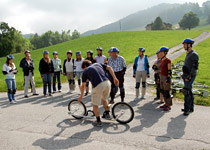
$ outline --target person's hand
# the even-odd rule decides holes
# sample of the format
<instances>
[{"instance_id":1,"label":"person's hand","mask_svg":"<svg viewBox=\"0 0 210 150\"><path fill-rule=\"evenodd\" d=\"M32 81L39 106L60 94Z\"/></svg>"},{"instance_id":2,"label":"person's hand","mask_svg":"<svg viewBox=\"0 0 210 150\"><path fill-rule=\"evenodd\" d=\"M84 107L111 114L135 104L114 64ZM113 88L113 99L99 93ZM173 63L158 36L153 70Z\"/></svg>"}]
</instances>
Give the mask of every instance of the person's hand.
<instances>
[{"instance_id":1,"label":"person's hand","mask_svg":"<svg viewBox=\"0 0 210 150\"><path fill-rule=\"evenodd\" d=\"M116 77L114 80L114 84L117 86L119 86L119 81Z\"/></svg>"},{"instance_id":2,"label":"person's hand","mask_svg":"<svg viewBox=\"0 0 210 150\"><path fill-rule=\"evenodd\" d=\"M191 81L187 78L184 80L187 82Z\"/></svg>"},{"instance_id":3,"label":"person's hand","mask_svg":"<svg viewBox=\"0 0 210 150\"><path fill-rule=\"evenodd\" d=\"M78 99L79 104L80 103L82 99L81 95Z\"/></svg>"},{"instance_id":4,"label":"person's hand","mask_svg":"<svg viewBox=\"0 0 210 150\"><path fill-rule=\"evenodd\" d=\"M133 78L136 78L136 75L134 73Z\"/></svg>"}]
</instances>

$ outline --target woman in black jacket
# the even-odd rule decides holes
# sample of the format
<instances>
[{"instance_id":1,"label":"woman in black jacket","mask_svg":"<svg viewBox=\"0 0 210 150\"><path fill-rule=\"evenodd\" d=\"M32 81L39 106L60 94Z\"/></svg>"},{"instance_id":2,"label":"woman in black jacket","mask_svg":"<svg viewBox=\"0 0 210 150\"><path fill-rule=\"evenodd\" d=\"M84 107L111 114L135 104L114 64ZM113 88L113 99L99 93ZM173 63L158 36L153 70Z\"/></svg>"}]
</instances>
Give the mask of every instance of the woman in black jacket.
<instances>
[{"instance_id":1,"label":"woman in black jacket","mask_svg":"<svg viewBox=\"0 0 210 150\"><path fill-rule=\"evenodd\" d=\"M54 74L52 73L54 73L54 69L52 60L50 59L48 54L50 53L47 51L43 51L43 57L40 61L39 68L40 73L43 80L43 92L44 96L47 96L47 85L48 87L48 91L50 97L52 92L51 87L51 78Z\"/></svg>"}]
</instances>

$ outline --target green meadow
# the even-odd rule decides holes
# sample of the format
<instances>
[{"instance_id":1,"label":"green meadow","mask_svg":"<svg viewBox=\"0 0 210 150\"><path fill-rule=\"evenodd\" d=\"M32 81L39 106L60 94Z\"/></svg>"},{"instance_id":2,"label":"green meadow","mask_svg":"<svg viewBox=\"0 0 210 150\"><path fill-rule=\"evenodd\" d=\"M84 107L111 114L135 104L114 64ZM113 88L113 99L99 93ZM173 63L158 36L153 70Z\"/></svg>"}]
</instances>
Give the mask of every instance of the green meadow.
<instances>
[{"instance_id":1,"label":"green meadow","mask_svg":"<svg viewBox=\"0 0 210 150\"><path fill-rule=\"evenodd\" d=\"M170 48L179 44L186 38L193 38L198 36L202 33L199 31L184 31L180 30L176 31L172 30L170 31L139 31L121 32L109 33L93 35L70 41L52 46L41 49L35 50L31 52L31 56L35 63L35 75L36 87L42 86L42 81L38 70L39 62L42 57L42 51L47 49L50 53L51 58L52 56L52 51L59 51L59 58L63 61L66 57L66 51L71 49L74 53L73 57L75 57L75 51L81 51L85 59L87 50L93 50L96 56L96 47L101 46L103 49L103 54L107 56L107 52L110 47L118 47L120 51L120 55L122 55L125 59L127 64L133 63L135 55L138 55L138 47L146 47L146 54L149 56L155 55L156 51L162 46L167 46ZM19 72L16 76L17 90L24 90L23 83L23 74L21 68L19 68L19 64L20 60L24 57L24 54L20 53L18 54L14 54L15 58L14 62L17 67ZM7 90L5 82L5 78L2 73L0 79L1 84L0 89L0 93ZM0 58L0 66L3 66L7 58ZM62 75L62 82L66 82L66 78Z\"/></svg>"}]
</instances>

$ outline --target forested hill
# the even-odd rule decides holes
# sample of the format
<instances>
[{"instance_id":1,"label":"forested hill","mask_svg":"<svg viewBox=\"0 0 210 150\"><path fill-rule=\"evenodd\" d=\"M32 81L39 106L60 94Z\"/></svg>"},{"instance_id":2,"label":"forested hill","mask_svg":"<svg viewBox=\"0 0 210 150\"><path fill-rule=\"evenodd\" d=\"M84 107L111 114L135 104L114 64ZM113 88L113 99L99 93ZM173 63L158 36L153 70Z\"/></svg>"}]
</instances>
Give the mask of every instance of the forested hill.
<instances>
[{"instance_id":1,"label":"forested hill","mask_svg":"<svg viewBox=\"0 0 210 150\"><path fill-rule=\"evenodd\" d=\"M177 24L186 12L192 11L195 12L198 16L202 16L202 9L199 5L198 3L194 3L176 4L168 4L164 3L153 7L146 9L130 15L120 20L110 24L104 26L95 30L91 30L86 32L81 35L84 36L101 33L111 32L126 31L145 30L145 26L150 23L154 21L156 17L160 16L162 18L164 22L173 24Z\"/></svg>"}]
</instances>

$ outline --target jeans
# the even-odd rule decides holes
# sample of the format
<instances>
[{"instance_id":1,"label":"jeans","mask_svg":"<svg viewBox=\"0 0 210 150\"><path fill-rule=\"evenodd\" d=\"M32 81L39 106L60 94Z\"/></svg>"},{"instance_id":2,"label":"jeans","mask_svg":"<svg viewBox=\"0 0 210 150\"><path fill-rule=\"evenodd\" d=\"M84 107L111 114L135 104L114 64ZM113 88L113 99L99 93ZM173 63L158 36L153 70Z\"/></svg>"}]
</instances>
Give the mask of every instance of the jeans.
<instances>
[{"instance_id":1,"label":"jeans","mask_svg":"<svg viewBox=\"0 0 210 150\"><path fill-rule=\"evenodd\" d=\"M193 76L189 82L187 82L185 81L186 77L187 76L183 76L184 84L184 89L188 90L187 91L187 94L185 94L184 101L184 111L187 112L191 109L194 109L194 96L192 92L192 86L194 81L196 77L197 76Z\"/></svg>"},{"instance_id":2,"label":"jeans","mask_svg":"<svg viewBox=\"0 0 210 150\"><path fill-rule=\"evenodd\" d=\"M44 78L43 79L43 94L46 95L47 93L47 86L48 88L48 93L51 94L51 77L52 77L51 73L47 74L43 74Z\"/></svg>"},{"instance_id":3,"label":"jeans","mask_svg":"<svg viewBox=\"0 0 210 150\"><path fill-rule=\"evenodd\" d=\"M79 87L81 84L81 80L83 72L76 72L76 73L77 78L78 82Z\"/></svg>"},{"instance_id":4,"label":"jeans","mask_svg":"<svg viewBox=\"0 0 210 150\"><path fill-rule=\"evenodd\" d=\"M8 92L8 98L10 102L13 100L15 100L14 93L15 95L16 89L16 83L15 79L6 79L5 81L7 86Z\"/></svg>"},{"instance_id":5,"label":"jeans","mask_svg":"<svg viewBox=\"0 0 210 150\"><path fill-rule=\"evenodd\" d=\"M61 73L59 70L58 72L54 72L53 81L53 91L56 91L56 80L57 78L58 86L58 90L61 90L61 80L60 75L61 77Z\"/></svg>"}]
</instances>

